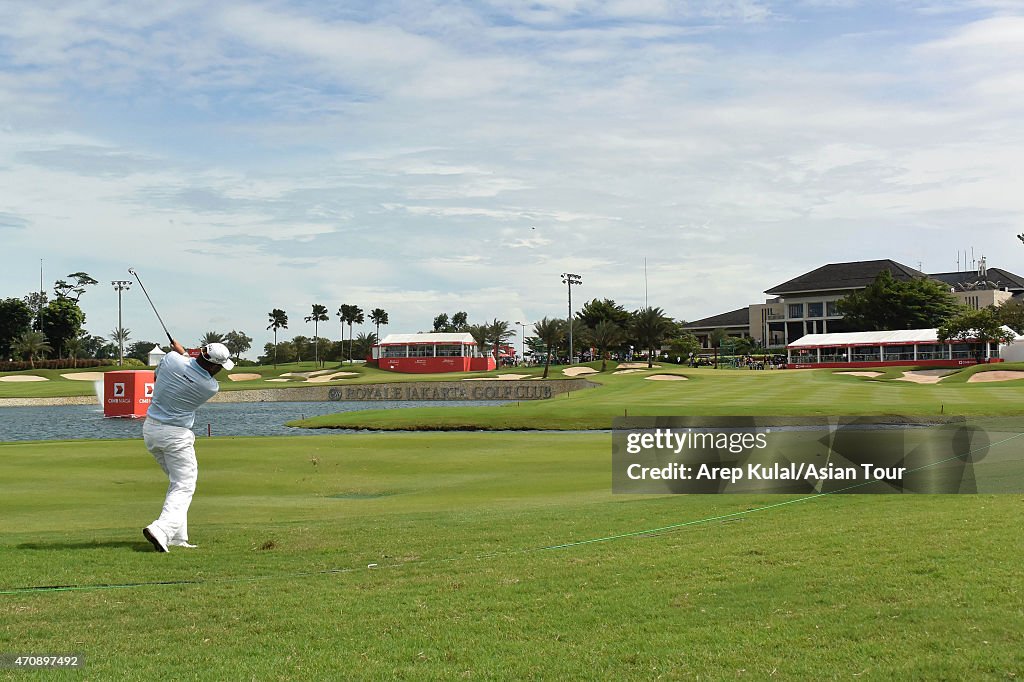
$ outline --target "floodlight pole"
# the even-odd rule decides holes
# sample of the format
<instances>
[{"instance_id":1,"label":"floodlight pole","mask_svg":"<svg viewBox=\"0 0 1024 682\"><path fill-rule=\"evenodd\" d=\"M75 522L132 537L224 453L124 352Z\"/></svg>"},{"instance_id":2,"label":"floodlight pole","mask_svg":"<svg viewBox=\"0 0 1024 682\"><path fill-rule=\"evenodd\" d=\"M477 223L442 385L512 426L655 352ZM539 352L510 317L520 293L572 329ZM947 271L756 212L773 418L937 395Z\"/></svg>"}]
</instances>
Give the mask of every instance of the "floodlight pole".
<instances>
[{"instance_id":1,"label":"floodlight pole","mask_svg":"<svg viewBox=\"0 0 1024 682\"><path fill-rule=\"evenodd\" d=\"M122 292L130 289L132 282L129 280L117 280L111 282L118 294L118 326L117 330L118 334L119 350L119 366L123 366L124 349L123 344L124 338L122 320Z\"/></svg>"},{"instance_id":2,"label":"floodlight pole","mask_svg":"<svg viewBox=\"0 0 1024 682\"><path fill-rule=\"evenodd\" d=\"M517 321L515 324L520 325L522 329L522 341L521 360L525 363L525 327L526 323Z\"/></svg>"},{"instance_id":3,"label":"floodlight pole","mask_svg":"<svg viewBox=\"0 0 1024 682\"><path fill-rule=\"evenodd\" d=\"M569 312L568 319L569 353L569 364L573 364L574 357L573 348L572 321L572 300L571 293L573 285L582 285L582 279L580 275L571 273L562 273L562 282L566 284L568 288L568 308Z\"/></svg>"}]
</instances>

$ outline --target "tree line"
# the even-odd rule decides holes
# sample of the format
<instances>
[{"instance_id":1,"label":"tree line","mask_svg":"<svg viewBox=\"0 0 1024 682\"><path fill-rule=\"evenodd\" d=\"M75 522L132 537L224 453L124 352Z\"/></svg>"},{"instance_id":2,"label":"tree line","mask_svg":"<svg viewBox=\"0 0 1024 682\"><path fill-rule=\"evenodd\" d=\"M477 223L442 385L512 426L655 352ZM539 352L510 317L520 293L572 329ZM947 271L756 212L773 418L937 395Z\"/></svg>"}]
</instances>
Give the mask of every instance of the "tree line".
<instances>
[{"instance_id":1,"label":"tree line","mask_svg":"<svg viewBox=\"0 0 1024 682\"><path fill-rule=\"evenodd\" d=\"M146 340L131 341L131 330L117 327L106 336L92 334L84 329L86 317L79 304L82 296L99 282L84 272L76 272L54 282L52 300L44 291L0 300L0 359L26 359L31 366L40 358L113 360L118 357L119 344L124 344L125 356L145 363L150 349L161 344ZM997 307L973 310L959 304L944 284L928 278L897 280L887 271L881 272L871 285L838 300L837 307L848 327L865 331L938 327L941 340L974 339L981 342L1010 340L1004 325L1018 334L1024 332L1024 302L1015 299ZM601 358L603 371L612 352L638 351L647 356L649 364L666 346L671 354L684 358L702 349L696 337L685 329L685 321L671 319L661 307L646 307L631 311L612 300L595 298L584 304L571 320L547 317L533 324L525 343L535 357L544 357L546 377L551 360L569 360L569 324L576 349L585 349L590 359ZM268 313L268 330L274 331L274 342L265 344L259 364L312 360L320 363L367 358L380 339L380 327L390 324L387 311L375 307L367 317L359 306L343 303L334 314L341 325L339 342L320 337L319 326L331 319L326 306L314 304L303 320L314 325L312 337L301 335L279 342L278 331L289 327L287 312L277 308ZM495 318L489 322L471 323L465 310L450 314L442 313L433 318L432 332L469 332L482 353L492 354L500 365L500 349L516 337L515 323ZM222 342L236 359L251 348L252 338L240 330L223 333L209 331L197 343ZM757 350L750 339L732 339L733 353L744 354ZM711 344L717 348L728 338L725 330L717 329L711 335ZM376 331L354 335L352 326L364 324L368 318Z\"/></svg>"},{"instance_id":2,"label":"tree line","mask_svg":"<svg viewBox=\"0 0 1024 682\"><path fill-rule=\"evenodd\" d=\"M361 333L354 339L352 325L365 323L366 317L362 308L349 304L341 304L335 314L341 325L341 339L337 343L319 336L319 324L330 320L328 308L321 304L311 304L311 313L303 318L306 323L314 322L314 334L312 339L300 334L287 341L278 342L279 329L288 329L289 319L287 312L276 307L269 312L267 329L274 332L274 342L265 344L263 353L257 361L261 364L299 362L310 359L319 364L329 361L343 361L347 358L350 363L356 358L365 358L370 354L372 347L378 343L380 326L389 324L389 314L381 308L374 308L369 315L369 321L376 326L376 333ZM345 342L345 328L347 324L349 336L347 346ZM321 346L324 350L321 356Z\"/></svg>"},{"instance_id":3,"label":"tree line","mask_svg":"<svg viewBox=\"0 0 1024 682\"><path fill-rule=\"evenodd\" d=\"M76 272L54 282L52 300L46 292L33 292L21 298L10 297L0 300L0 359L13 361L24 360L34 369L36 360L47 359L66 360L72 368L82 359L119 361L122 345L125 358L147 364L149 352L157 345L167 352L170 347L151 340L131 340L131 329L116 327L106 336L93 334L85 329L86 315L80 305L81 297L99 282L84 272ZM209 332L197 341L199 346L215 341L224 343L236 359L251 347L252 339L243 332L233 330L227 333Z\"/></svg>"}]
</instances>

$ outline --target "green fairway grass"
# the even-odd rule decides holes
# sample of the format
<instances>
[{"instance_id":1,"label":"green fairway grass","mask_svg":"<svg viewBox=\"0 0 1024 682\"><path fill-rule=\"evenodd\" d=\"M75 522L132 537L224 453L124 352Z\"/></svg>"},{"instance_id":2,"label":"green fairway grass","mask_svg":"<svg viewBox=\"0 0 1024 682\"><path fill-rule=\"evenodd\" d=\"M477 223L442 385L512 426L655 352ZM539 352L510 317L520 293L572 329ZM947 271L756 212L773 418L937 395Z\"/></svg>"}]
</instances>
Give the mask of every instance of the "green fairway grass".
<instances>
[{"instance_id":1,"label":"green fairway grass","mask_svg":"<svg viewBox=\"0 0 1024 682\"><path fill-rule=\"evenodd\" d=\"M200 548L157 555L139 532L158 513L167 481L139 441L88 441L0 445L0 558L0 652L86 654L85 679L1011 679L1024 675L1024 591L1021 495L927 496L611 496L608 434L403 433L277 438L201 438L199 487L190 516L191 537ZM19 593L18 588L58 585L81 588Z\"/></svg>"},{"instance_id":2,"label":"green fairway grass","mask_svg":"<svg viewBox=\"0 0 1024 682\"><path fill-rule=\"evenodd\" d=\"M884 379L899 376L908 368L889 368L877 379L853 376L826 369L774 371L721 370L667 367L660 369L617 375L607 372L585 377L601 387L558 396L546 401L532 401L491 408L423 408L355 412L322 416L292 423L292 425L315 428L420 429L610 429L613 418L627 416L866 415L925 416L956 415L989 416L1024 414L1024 381L967 384L965 380L926 385ZM645 378L656 374L686 375L687 381L653 381ZM1024 370L1023 365L1004 363L1001 370Z\"/></svg>"}]
</instances>

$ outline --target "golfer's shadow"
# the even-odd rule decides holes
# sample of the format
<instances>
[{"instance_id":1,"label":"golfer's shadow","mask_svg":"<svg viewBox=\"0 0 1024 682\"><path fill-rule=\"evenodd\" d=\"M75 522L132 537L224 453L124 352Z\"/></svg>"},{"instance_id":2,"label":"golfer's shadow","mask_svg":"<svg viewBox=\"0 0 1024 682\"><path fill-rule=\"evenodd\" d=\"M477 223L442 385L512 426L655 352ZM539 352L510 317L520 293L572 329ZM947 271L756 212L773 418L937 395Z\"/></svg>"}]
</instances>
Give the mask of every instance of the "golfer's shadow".
<instances>
[{"instance_id":1,"label":"golfer's shadow","mask_svg":"<svg viewBox=\"0 0 1024 682\"><path fill-rule=\"evenodd\" d=\"M34 550L87 550L91 549L122 548L138 552L154 552L151 544L145 541L112 540L110 541L72 542L54 542L50 543L38 542L24 543L17 545L17 549Z\"/></svg>"}]
</instances>

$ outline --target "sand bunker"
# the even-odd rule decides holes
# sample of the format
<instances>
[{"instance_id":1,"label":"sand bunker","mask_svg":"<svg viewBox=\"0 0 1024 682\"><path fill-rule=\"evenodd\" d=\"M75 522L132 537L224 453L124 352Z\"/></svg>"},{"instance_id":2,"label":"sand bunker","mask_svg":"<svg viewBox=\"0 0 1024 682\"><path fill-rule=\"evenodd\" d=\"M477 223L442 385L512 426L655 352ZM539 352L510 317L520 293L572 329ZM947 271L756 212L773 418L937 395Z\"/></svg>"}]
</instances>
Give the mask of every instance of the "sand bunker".
<instances>
[{"instance_id":1,"label":"sand bunker","mask_svg":"<svg viewBox=\"0 0 1024 682\"><path fill-rule=\"evenodd\" d=\"M679 375L667 375L664 374L660 375L653 375L645 378L646 380L665 381L683 381L688 380L688 377Z\"/></svg>"},{"instance_id":2,"label":"sand bunker","mask_svg":"<svg viewBox=\"0 0 1024 682\"><path fill-rule=\"evenodd\" d=\"M562 370L563 374L570 377L593 373L597 373L597 370L589 367L572 367Z\"/></svg>"},{"instance_id":3,"label":"sand bunker","mask_svg":"<svg viewBox=\"0 0 1024 682\"><path fill-rule=\"evenodd\" d=\"M311 376L307 378L307 382L314 383L322 383L341 378L346 378L350 376L357 376L359 373L351 372L339 372L331 371L331 373L325 374L316 372L317 376Z\"/></svg>"},{"instance_id":4,"label":"sand bunker","mask_svg":"<svg viewBox=\"0 0 1024 682\"><path fill-rule=\"evenodd\" d=\"M978 372L967 379L967 383L995 382L1004 381L1008 381L1024 379L1024 372L1020 371L1015 371L999 370L997 371Z\"/></svg>"},{"instance_id":5,"label":"sand bunker","mask_svg":"<svg viewBox=\"0 0 1024 682\"><path fill-rule=\"evenodd\" d=\"M49 378L31 375L12 375L10 376L0 377L0 381L11 382L32 382L49 381Z\"/></svg>"},{"instance_id":6,"label":"sand bunker","mask_svg":"<svg viewBox=\"0 0 1024 682\"><path fill-rule=\"evenodd\" d=\"M958 370L942 369L935 369L931 370L916 370L903 372L903 376L893 379L897 381L906 381L921 384L934 384L939 382L944 377L956 372Z\"/></svg>"},{"instance_id":7,"label":"sand bunker","mask_svg":"<svg viewBox=\"0 0 1024 682\"><path fill-rule=\"evenodd\" d=\"M852 376L867 377L871 378L881 376L884 374L880 372L868 371L848 371L846 372L838 372L835 374L847 375Z\"/></svg>"},{"instance_id":8,"label":"sand bunker","mask_svg":"<svg viewBox=\"0 0 1024 682\"><path fill-rule=\"evenodd\" d=\"M633 373L642 372L646 371L646 367L643 369L639 369L635 368L618 370L612 373L616 375L623 374L628 374Z\"/></svg>"},{"instance_id":9,"label":"sand bunker","mask_svg":"<svg viewBox=\"0 0 1024 682\"><path fill-rule=\"evenodd\" d=\"M100 372L80 372L76 373L61 374L61 377L71 380L82 381L99 381L104 379L104 373Z\"/></svg>"},{"instance_id":10,"label":"sand bunker","mask_svg":"<svg viewBox=\"0 0 1024 682\"><path fill-rule=\"evenodd\" d=\"M289 380L290 379L278 378L273 378L271 379L267 379L268 382L288 382Z\"/></svg>"},{"instance_id":11,"label":"sand bunker","mask_svg":"<svg viewBox=\"0 0 1024 682\"><path fill-rule=\"evenodd\" d=\"M513 374L504 374L500 375L497 375L493 377L479 377L463 379L465 381L477 381L500 380L519 380L529 378L529 375Z\"/></svg>"},{"instance_id":12,"label":"sand bunker","mask_svg":"<svg viewBox=\"0 0 1024 682\"><path fill-rule=\"evenodd\" d=\"M640 369L638 368L648 369L647 362L631 362L629 363L620 363L618 366L619 369ZM661 368L661 366L656 364L651 367L654 368Z\"/></svg>"},{"instance_id":13,"label":"sand bunker","mask_svg":"<svg viewBox=\"0 0 1024 682\"><path fill-rule=\"evenodd\" d=\"M248 381L252 380L261 379L262 375L254 373L237 373L228 375L229 380L234 381Z\"/></svg>"}]
</instances>

